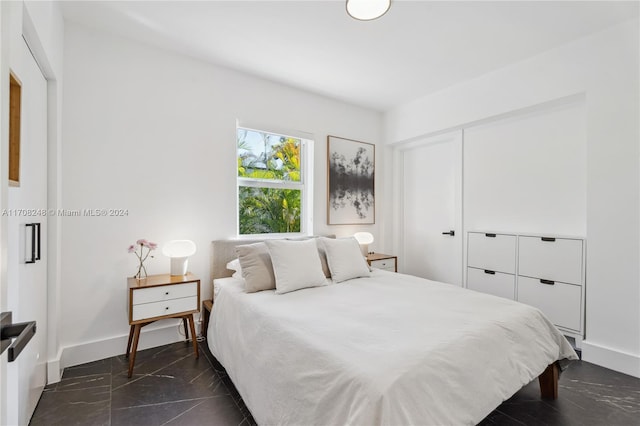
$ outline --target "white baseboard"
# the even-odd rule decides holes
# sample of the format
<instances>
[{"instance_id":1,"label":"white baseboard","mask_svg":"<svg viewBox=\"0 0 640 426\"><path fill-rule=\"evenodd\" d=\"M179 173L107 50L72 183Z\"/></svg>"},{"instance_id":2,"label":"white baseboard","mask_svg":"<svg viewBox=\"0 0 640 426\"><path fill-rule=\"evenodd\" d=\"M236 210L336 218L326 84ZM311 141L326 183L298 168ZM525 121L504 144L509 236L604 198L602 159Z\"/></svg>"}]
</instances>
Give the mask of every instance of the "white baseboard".
<instances>
[{"instance_id":1,"label":"white baseboard","mask_svg":"<svg viewBox=\"0 0 640 426\"><path fill-rule=\"evenodd\" d=\"M56 370L52 369L52 376L55 371L59 371L60 377L64 368L107 358L125 353L128 339L128 334L118 336L69 346L61 348L59 359L49 362ZM182 323L182 320L178 323L163 326L163 327L151 329L142 328L139 340L138 350L142 350L176 342L185 339L184 335L180 334L178 330ZM48 383L56 383L52 381Z\"/></svg>"},{"instance_id":2,"label":"white baseboard","mask_svg":"<svg viewBox=\"0 0 640 426\"><path fill-rule=\"evenodd\" d=\"M58 383L61 379L63 369L62 369L60 360L61 360L62 349L60 349L57 354L56 358L47 362L47 384Z\"/></svg>"},{"instance_id":3,"label":"white baseboard","mask_svg":"<svg viewBox=\"0 0 640 426\"><path fill-rule=\"evenodd\" d=\"M585 361L636 377L640 378L640 355L626 352L596 344L587 340L583 340L582 345L582 359Z\"/></svg>"}]
</instances>

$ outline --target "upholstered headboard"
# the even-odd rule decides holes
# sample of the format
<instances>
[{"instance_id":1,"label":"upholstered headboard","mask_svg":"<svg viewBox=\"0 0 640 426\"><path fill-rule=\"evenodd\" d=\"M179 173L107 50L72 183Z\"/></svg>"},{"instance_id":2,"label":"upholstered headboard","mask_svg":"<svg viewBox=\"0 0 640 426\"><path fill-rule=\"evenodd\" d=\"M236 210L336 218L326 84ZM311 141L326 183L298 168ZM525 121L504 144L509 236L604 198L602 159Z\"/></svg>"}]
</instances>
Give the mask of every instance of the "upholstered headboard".
<instances>
[{"instance_id":1,"label":"upholstered headboard","mask_svg":"<svg viewBox=\"0 0 640 426\"><path fill-rule=\"evenodd\" d=\"M233 273L233 271L227 269L226 264L237 257L235 250L236 246L255 243L263 241L259 239L251 240L241 239L243 240L236 239L234 240L216 240L212 242L212 264L211 275L212 279L230 277Z\"/></svg>"},{"instance_id":2,"label":"upholstered headboard","mask_svg":"<svg viewBox=\"0 0 640 426\"><path fill-rule=\"evenodd\" d=\"M212 279L230 277L233 273L233 271L227 269L225 264L237 258L235 248L240 245L250 244L265 241L262 239L231 239L229 240L216 240L212 242L212 254L211 275ZM335 238L335 235L326 235L326 237Z\"/></svg>"}]
</instances>

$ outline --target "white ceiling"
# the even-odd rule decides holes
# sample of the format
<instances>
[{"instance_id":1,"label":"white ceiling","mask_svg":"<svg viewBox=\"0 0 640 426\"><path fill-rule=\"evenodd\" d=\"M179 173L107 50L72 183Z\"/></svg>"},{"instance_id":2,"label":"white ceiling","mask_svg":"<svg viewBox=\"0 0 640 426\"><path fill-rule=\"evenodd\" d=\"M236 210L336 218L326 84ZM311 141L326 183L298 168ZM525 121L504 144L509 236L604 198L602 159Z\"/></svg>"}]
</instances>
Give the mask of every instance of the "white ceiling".
<instances>
[{"instance_id":1,"label":"white ceiling","mask_svg":"<svg viewBox=\"0 0 640 426\"><path fill-rule=\"evenodd\" d=\"M65 19L161 47L278 82L381 111L529 57L623 21L638 16L638 2L516 1L394 1L389 12L378 20L365 22L354 20L346 15L344 1L334 0L263 1L186 1L61 2Z\"/></svg>"}]
</instances>

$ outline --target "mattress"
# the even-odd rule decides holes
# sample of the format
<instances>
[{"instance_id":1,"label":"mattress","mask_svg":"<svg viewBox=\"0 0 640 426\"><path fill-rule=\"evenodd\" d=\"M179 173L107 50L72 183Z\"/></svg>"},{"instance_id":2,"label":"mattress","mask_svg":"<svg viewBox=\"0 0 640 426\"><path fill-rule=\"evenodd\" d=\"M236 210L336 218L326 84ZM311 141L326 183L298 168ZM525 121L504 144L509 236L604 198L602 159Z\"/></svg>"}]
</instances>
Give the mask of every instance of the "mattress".
<instances>
[{"instance_id":1,"label":"mattress","mask_svg":"<svg viewBox=\"0 0 640 426\"><path fill-rule=\"evenodd\" d=\"M225 368L257 422L262 425L341 425L476 424L501 403L543 372L548 365L559 359L577 359L575 352L556 328L538 309L513 301L407 275L375 270L370 277L277 295L272 291L244 293L242 280L230 278L216 280L218 289L208 331L208 343L212 352Z\"/></svg>"}]
</instances>

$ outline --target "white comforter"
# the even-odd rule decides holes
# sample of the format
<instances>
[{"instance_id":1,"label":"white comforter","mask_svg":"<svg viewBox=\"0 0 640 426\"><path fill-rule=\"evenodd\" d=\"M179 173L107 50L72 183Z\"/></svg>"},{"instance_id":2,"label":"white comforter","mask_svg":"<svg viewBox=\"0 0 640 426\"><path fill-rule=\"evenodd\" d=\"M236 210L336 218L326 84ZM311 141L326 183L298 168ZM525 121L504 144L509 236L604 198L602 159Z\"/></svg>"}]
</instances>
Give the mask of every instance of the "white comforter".
<instances>
[{"instance_id":1,"label":"white comforter","mask_svg":"<svg viewBox=\"0 0 640 426\"><path fill-rule=\"evenodd\" d=\"M371 277L278 295L270 291L248 294L243 292L241 281L224 279L216 297L208 332L209 348L226 369L256 421L261 425L475 425L506 399L543 372L548 365L559 359L577 359L576 355L566 340L539 310L516 302L406 275L376 270Z\"/></svg>"}]
</instances>

